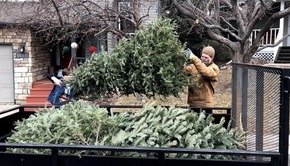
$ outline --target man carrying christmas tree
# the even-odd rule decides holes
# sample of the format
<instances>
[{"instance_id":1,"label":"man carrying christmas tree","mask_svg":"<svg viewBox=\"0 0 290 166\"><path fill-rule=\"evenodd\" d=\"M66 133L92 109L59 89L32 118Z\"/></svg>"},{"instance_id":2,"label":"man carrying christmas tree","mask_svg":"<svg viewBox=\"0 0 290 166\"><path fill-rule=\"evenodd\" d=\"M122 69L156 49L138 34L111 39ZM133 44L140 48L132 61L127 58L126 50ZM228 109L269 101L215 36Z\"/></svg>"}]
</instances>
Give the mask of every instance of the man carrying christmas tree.
<instances>
[{"instance_id":1,"label":"man carrying christmas tree","mask_svg":"<svg viewBox=\"0 0 290 166\"><path fill-rule=\"evenodd\" d=\"M213 47L210 46L204 47L201 53L201 57L200 59L195 55L194 55L190 49L187 49L187 58L190 63L190 64L184 67L186 74L190 75L192 76L190 80L193 81L197 81L199 85L198 87L188 87L188 99L187 103L192 107L213 107L214 105L214 96L215 88L217 84L218 80L218 77L220 70L219 68L213 61L215 55L215 51Z\"/></svg>"}]
</instances>

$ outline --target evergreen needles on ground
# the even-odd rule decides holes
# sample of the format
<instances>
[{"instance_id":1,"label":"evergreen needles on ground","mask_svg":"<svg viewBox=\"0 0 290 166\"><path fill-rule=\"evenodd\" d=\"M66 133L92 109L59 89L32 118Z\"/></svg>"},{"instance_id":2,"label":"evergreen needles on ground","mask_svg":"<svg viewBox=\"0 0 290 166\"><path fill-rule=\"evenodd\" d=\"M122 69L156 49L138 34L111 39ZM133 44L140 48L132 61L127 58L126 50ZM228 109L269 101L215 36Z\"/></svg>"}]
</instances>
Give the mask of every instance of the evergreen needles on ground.
<instances>
[{"instance_id":1,"label":"evergreen needles on ground","mask_svg":"<svg viewBox=\"0 0 290 166\"><path fill-rule=\"evenodd\" d=\"M175 107L168 108L159 106L155 107L151 105L146 105L141 109L135 113L130 113L124 112L109 117L106 109L88 105L82 101L78 101L61 107L62 108L41 111L22 121L17 122L17 126L12 136L8 138L8 142L25 143L41 143L79 145L96 145L119 146L167 147L174 147L199 149L203 148L214 149L245 149L245 136L244 132L236 129L227 128L223 128L224 118L217 124L213 123L213 117L204 113L198 113ZM231 159L231 156L217 155L177 154L170 154L170 157L205 158L222 158ZM47 151L40 150L14 149L10 149L10 151L28 153L47 153ZM154 154L149 154L121 152L114 155L129 156L151 156ZM76 154L99 154L106 155L109 153L103 152L79 152ZM61 153L77 153L70 151L65 151Z\"/></svg>"},{"instance_id":2,"label":"evergreen needles on ground","mask_svg":"<svg viewBox=\"0 0 290 166\"><path fill-rule=\"evenodd\" d=\"M176 31L177 25L169 19L160 19L149 25L146 29L137 31L133 37L129 39L123 39L119 42L114 50L110 52L101 52L74 70L74 75L75 79L72 84L75 90L80 93L83 92L94 97L111 95L118 92L123 95L128 95L137 93L142 94L150 98L157 96L167 97L171 95L178 97L178 94L184 90L184 87L188 85L187 77L182 74L183 65L184 66L186 62L184 54L184 45L179 41L177 32Z\"/></svg>"}]
</instances>

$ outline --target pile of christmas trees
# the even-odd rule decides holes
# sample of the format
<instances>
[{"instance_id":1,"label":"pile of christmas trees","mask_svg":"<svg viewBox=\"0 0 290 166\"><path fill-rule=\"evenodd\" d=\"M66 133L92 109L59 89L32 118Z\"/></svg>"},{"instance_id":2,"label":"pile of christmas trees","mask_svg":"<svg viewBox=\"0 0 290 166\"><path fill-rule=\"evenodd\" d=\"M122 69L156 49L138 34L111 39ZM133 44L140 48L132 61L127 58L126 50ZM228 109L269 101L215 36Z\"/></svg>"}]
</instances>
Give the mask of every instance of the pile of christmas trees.
<instances>
[{"instance_id":1,"label":"pile of christmas trees","mask_svg":"<svg viewBox=\"0 0 290 166\"><path fill-rule=\"evenodd\" d=\"M147 105L135 113L128 113L126 108L120 113L110 116L105 108L90 105L80 100L68 104L59 108L46 109L38 112L23 121L18 121L12 136L6 140L10 143L62 144L73 145L94 145L117 146L160 147L172 147L202 149L245 149L246 138L244 133L241 129L223 128L225 120L223 119L217 124L213 123L214 118L210 115L208 116L204 113L197 113L189 110L176 107L166 107ZM180 154L170 154L170 157L199 158L219 158L232 159L232 156L218 155L211 155L189 154L184 153ZM104 155L112 155L107 152L101 151L70 151L66 150L61 152L63 154L76 154L83 155L87 154ZM18 148L14 149L9 149L10 152L25 153L50 153L50 150L36 149L25 149ZM129 156L144 156L151 157L155 155L148 153L126 152L119 152L114 155Z\"/></svg>"}]
</instances>

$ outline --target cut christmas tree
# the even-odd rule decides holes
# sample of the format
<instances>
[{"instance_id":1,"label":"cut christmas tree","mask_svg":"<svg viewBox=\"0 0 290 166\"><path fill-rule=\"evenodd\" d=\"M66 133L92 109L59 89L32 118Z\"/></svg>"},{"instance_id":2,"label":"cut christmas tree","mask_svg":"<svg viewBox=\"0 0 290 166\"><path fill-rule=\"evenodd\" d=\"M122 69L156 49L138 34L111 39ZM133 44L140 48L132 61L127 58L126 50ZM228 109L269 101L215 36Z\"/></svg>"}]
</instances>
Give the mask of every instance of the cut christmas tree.
<instances>
[{"instance_id":1,"label":"cut christmas tree","mask_svg":"<svg viewBox=\"0 0 290 166\"><path fill-rule=\"evenodd\" d=\"M176 30L177 27L175 23L168 19L159 19L148 26L147 29L137 31L133 37L128 39L126 38L121 40L113 51L109 52L102 52L93 57L77 68L73 72L75 78L72 85L76 92L88 95L92 98L96 98L100 96L109 96L115 93L119 93L122 95L128 95L137 93L149 97L149 98L157 96L167 97L172 95L178 97L179 97L179 93L184 91L184 87L188 85L188 79L182 72L183 68L186 63L185 52L185 48L178 38Z\"/></svg>"}]
</instances>

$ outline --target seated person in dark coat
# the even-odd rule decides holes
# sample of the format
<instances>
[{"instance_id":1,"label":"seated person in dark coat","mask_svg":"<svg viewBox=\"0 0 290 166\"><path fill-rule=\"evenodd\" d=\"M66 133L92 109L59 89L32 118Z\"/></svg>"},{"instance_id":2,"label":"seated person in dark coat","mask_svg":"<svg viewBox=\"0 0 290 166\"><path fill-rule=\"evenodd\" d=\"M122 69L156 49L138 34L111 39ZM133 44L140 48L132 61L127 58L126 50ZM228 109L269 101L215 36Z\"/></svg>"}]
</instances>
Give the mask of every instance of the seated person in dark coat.
<instances>
[{"instance_id":1,"label":"seated person in dark coat","mask_svg":"<svg viewBox=\"0 0 290 166\"><path fill-rule=\"evenodd\" d=\"M69 79L72 79L72 76L70 76L70 71L66 68L62 69L64 70L59 70L56 76L49 74L48 73L47 78L54 84L53 88L50 93L47 99L52 105L61 105L65 104L71 100L72 98L73 100L73 89L69 87L69 85L64 82L71 80Z\"/></svg>"}]
</instances>

